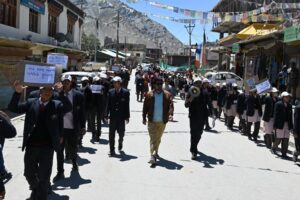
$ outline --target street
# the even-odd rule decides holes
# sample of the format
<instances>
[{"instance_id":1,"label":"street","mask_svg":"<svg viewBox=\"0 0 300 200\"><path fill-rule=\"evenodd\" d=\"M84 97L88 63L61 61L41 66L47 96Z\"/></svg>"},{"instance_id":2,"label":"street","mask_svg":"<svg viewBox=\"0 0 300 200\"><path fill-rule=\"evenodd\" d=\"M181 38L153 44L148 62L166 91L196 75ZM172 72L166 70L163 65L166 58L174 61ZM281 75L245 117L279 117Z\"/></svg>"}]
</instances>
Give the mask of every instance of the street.
<instances>
[{"instance_id":1,"label":"street","mask_svg":"<svg viewBox=\"0 0 300 200\"><path fill-rule=\"evenodd\" d=\"M67 163L65 169L66 179L55 183L53 187L53 192L50 196L49 200L96 200L100 199L105 200L154 200L158 199L165 200L199 199L206 200L244 200L265 199L280 200L284 199L295 200L299 199L300 169L298 165L291 161L284 160L270 153L262 141L263 135L261 131L259 143L255 143L239 133L227 130L223 122L217 121L213 131L203 133L199 146L201 153L196 162L190 159L189 144L190 137L189 130L188 110L184 106L184 102L177 97L175 101L174 122L169 122L162 139L159 154L161 158L156 167L151 167L148 163L150 156L148 129L142 123L142 103L136 102L135 88L132 76L129 86L131 90L131 115L130 122L126 128L126 134L124 142L124 153L114 158L109 158L107 154L109 150L108 141L108 127L103 128L100 144L90 142L91 136L89 132L85 135L83 144L84 148L80 150L79 172L71 172L71 164ZM6 184L7 200L23 200L29 197L30 193L28 185L23 174L23 152L21 152L22 133L24 118L13 121L18 131L17 137L6 141L4 149L5 164L8 170L13 173L13 178ZM56 172L56 157L55 155L51 181ZM295 150L290 147L290 151ZM236 119L235 124L239 123Z\"/></svg>"}]
</instances>

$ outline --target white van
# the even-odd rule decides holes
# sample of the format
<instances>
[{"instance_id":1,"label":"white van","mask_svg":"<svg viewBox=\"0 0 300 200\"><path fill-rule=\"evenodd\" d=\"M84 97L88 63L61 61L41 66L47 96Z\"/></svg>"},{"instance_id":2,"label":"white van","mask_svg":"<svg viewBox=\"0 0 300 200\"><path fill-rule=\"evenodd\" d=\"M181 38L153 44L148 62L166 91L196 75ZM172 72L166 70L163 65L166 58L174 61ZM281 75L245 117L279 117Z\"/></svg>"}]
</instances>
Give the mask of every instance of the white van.
<instances>
[{"instance_id":1,"label":"white van","mask_svg":"<svg viewBox=\"0 0 300 200\"><path fill-rule=\"evenodd\" d=\"M81 70L90 72L93 71L101 71L101 68L102 70L105 66L106 68L106 63L92 62L87 62L89 63L85 63L87 64L81 68L83 69Z\"/></svg>"}]
</instances>

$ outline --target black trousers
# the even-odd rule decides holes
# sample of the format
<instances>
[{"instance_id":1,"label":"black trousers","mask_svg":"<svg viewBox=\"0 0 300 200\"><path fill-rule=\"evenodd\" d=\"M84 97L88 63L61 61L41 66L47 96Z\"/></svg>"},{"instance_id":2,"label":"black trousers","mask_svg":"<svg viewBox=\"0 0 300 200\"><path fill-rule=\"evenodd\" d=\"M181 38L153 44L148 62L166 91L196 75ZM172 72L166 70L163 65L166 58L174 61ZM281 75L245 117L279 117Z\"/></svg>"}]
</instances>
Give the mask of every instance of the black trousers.
<instances>
[{"instance_id":1,"label":"black trousers","mask_svg":"<svg viewBox=\"0 0 300 200\"><path fill-rule=\"evenodd\" d=\"M136 90L137 100L138 101L142 101L144 96L144 90L142 89L137 88Z\"/></svg>"},{"instance_id":2,"label":"black trousers","mask_svg":"<svg viewBox=\"0 0 300 200\"><path fill-rule=\"evenodd\" d=\"M74 164L77 160L78 146L77 147L78 135L73 129L64 129L63 142L61 145L60 151L58 152L57 153L57 169L58 173L63 173L64 171L64 150L66 150L66 153L68 156L72 161Z\"/></svg>"},{"instance_id":3,"label":"black trousers","mask_svg":"<svg viewBox=\"0 0 300 200\"><path fill-rule=\"evenodd\" d=\"M119 143L123 141L125 133L125 120L123 119L110 119L109 130L109 138L110 150L111 152L114 151L115 147L115 132L117 131L119 135Z\"/></svg>"},{"instance_id":4,"label":"black trousers","mask_svg":"<svg viewBox=\"0 0 300 200\"><path fill-rule=\"evenodd\" d=\"M300 153L300 140L299 136L294 138L295 142L295 147L297 152Z\"/></svg>"},{"instance_id":5,"label":"black trousers","mask_svg":"<svg viewBox=\"0 0 300 200\"><path fill-rule=\"evenodd\" d=\"M190 118L190 130L191 138L190 143L191 141L190 152L193 153L197 153L198 151L197 147L202 135L205 122L205 120L199 119L194 119Z\"/></svg>"},{"instance_id":6,"label":"black trousers","mask_svg":"<svg viewBox=\"0 0 300 200\"><path fill-rule=\"evenodd\" d=\"M101 123L103 115L103 111L98 110L95 108L89 112L91 112L91 130L93 134L93 136L95 136L100 137L101 135L102 124Z\"/></svg>"},{"instance_id":7,"label":"black trousers","mask_svg":"<svg viewBox=\"0 0 300 200\"><path fill-rule=\"evenodd\" d=\"M26 147L26 149L24 157L24 163L25 167L24 171L24 175L26 179L30 186L30 188L33 192L33 200L47 200L48 192L48 188L50 180L52 170L53 156L54 152L53 148L49 147Z\"/></svg>"}]
</instances>

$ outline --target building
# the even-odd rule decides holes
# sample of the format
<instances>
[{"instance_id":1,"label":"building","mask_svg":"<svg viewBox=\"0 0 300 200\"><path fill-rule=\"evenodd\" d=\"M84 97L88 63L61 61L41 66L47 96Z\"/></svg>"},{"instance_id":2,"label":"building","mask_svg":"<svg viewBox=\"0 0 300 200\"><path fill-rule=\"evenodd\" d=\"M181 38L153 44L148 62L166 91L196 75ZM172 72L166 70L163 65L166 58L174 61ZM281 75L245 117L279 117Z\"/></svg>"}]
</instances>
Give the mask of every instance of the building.
<instances>
[{"instance_id":1,"label":"building","mask_svg":"<svg viewBox=\"0 0 300 200\"><path fill-rule=\"evenodd\" d=\"M58 53L62 53L68 56L68 65L66 70L80 68L82 58L84 57L85 52L80 51L81 47L81 31L85 13L68 0L1 0L0 3L0 88L1 92L0 97L0 108L6 107L9 95L11 92L10 82L23 76L18 74L17 63L23 60L29 60L39 62L46 62L47 54L53 52Z\"/></svg>"}]
</instances>

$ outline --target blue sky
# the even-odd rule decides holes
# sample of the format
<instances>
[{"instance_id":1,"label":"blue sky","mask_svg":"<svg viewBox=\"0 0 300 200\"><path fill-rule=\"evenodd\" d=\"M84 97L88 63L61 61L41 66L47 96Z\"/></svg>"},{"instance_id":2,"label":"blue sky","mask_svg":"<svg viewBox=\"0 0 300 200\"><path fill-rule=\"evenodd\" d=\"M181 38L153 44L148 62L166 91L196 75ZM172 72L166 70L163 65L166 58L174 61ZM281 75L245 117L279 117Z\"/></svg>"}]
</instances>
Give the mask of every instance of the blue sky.
<instances>
[{"instance_id":1,"label":"blue sky","mask_svg":"<svg viewBox=\"0 0 300 200\"><path fill-rule=\"evenodd\" d=\"M181 8L194 10L201 11L209 11L217 4L219 0L148 0L160 3L175 6ZM185 16L164 9L156 8L150 5L145 0L141 0L137 3L127 3L126 0L120 0L125 3L131 7L141 12L149 13L154 14L165 16L180 18L189 18ZM163 25L175 36L184 43L188 45L189 39L188 34L182 23L178 23L162 19L156 17L148 16L152 19L158 22ZM192 35L192 44L198 42L196 43L201 43L203 39L203 31L205 27L207 38L208 36L208 41L214 41L218 38L218 34L211 32L212 24L207 24L205 25L197 23Z\"/></svg>"}]
</instances>

